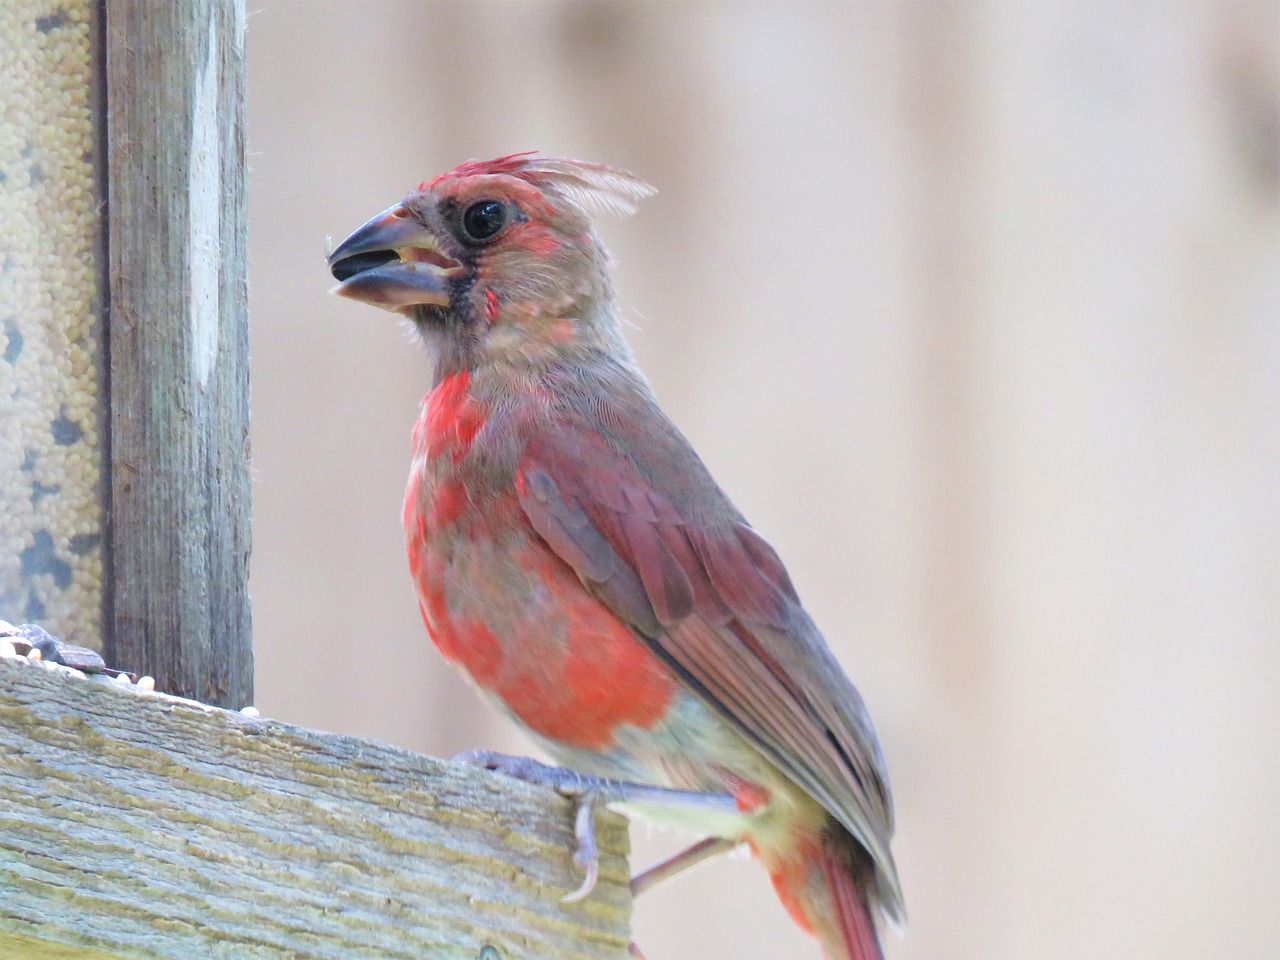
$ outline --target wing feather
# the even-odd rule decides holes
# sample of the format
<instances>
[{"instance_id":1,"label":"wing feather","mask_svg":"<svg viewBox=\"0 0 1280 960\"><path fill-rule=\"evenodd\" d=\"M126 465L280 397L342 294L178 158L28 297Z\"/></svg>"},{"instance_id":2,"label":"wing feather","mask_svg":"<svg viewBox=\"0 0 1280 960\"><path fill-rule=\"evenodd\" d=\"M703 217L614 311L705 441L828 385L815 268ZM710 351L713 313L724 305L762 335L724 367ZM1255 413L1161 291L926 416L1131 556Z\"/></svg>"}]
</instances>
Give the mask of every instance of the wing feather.
<instances>
[{"instance_id":1,"label":"wing feather","mask_svg":"<svg viewBox=\"0 0 1280 960\"><path fill-rule=\"evenodd\" d=\"M735 725L763 753L832 813L868 850L877 864L880 898L891 915L901 919L901 896L889 846L893 815L883 760L865 707L803 608L782 562L770 545L742 520L674 426L653 406L649 412L666 431L639 446L610 439L610 427L575 415L556 423L542 423L527 443L517 475L519 500L532 526L590 589L678 671L689 686Z\"/></svg>"}]
</instances>

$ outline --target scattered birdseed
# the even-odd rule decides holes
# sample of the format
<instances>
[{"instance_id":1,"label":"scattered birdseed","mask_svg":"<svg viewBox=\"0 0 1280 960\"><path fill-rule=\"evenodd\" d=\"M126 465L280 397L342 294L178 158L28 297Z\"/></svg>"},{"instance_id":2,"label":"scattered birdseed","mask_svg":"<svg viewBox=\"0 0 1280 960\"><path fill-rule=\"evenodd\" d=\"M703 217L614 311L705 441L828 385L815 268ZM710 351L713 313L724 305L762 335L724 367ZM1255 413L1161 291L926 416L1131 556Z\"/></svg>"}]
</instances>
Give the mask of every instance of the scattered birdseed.
<instances>
[{"instance_id":1,"label":"scattered birdseed","mask_svg":"<svg viewBox=\"0 0 1280 960\"><path fill-rule=\"evenodd\" d=\"M95 165L93 18L96 0L3 0L0 4L0 617L37 623L73 643L100 648L102 611L102 470L100 382L101 333L96 256L100 220Z\"/></svg>"}]
</instances>

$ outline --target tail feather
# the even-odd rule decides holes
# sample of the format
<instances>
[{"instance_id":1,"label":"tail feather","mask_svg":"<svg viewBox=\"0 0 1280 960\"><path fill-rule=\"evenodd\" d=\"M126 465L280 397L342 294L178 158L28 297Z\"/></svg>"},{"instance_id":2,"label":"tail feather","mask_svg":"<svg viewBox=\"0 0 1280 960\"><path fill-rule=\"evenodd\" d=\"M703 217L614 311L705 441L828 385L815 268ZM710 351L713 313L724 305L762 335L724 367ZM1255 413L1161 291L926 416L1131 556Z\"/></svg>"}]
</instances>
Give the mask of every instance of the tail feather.
<instances>
[{"instance_id":1,"label":"tail feather","mask_svg":"<svg viewBox=\"0 0 1280 960\"><path fill-rule=\"evenodd\" d=\"M845 956L831 959L840 960L883 960L869 897L870 884L859 884L844 852L836 848L832 838L822 843L821 856L823 876L832 900L833 916L844 942ZM825 945L829 951L835 945Z\"/></svg>"},{"instance_id":2,"label":"tail feather","mask_svg":"<svg viewBox=\"0 0 1280 960\"><path fill-rule=\"evenodd\" d=\"M834 825L819 838L794 838L784 853L777 851L763 857L776 891L785 908L801 928L815 935L821 943L827 960L883 960L875 920L875 870L869 855L841 827Z\"/></svg>"}]
</instances>

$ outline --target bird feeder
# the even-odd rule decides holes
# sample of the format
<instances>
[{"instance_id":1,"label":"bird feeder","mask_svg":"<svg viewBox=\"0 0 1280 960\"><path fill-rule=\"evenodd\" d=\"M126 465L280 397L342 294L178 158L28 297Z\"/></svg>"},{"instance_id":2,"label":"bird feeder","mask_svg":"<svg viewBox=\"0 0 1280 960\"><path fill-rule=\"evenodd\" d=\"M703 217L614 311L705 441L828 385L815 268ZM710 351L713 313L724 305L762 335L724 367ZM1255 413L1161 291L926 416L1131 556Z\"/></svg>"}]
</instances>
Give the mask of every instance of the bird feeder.
<instances>
[{"instance_id":1,"label":"bird feeder","mask_svg":"<svg viewBox=\"0 0 1280 960\"><path fill-rule=\"evenodd\" d=\"M243 0L6 0L0 4L0 619L36 622L64 640L100 649L114 666L151 673L170 691L219 703L245 703L252 693L247 589L248 535L248 420L243 133Z\"/></svg>"},{"instance_id":2,"label":"bird feeder","mask_svg":"<svg viewBox=\"0 0 1280 960\"><path fill-rule=\"evenodd\" d=\"M103 386L102 313L97 270L101 257L95 80L95 5L91 0L71 0L52 11L42 4L6 4L0 11L0 89L3 93L3 120L0 124L0 324L3 334L0 382L0 619L38 622L62 636L100 647L103 628Z\"/></svg>"}]
</instances>

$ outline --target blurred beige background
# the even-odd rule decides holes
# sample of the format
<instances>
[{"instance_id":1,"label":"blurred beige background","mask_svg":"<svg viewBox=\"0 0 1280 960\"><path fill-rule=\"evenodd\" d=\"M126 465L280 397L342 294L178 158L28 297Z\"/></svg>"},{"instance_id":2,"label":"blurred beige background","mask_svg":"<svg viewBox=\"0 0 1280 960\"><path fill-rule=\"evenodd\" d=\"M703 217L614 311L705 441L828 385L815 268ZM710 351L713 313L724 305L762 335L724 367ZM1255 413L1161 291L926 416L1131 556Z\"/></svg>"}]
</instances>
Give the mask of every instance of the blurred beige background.
<instances>
[{"instance_id":1,"label":"blurred beige background","mask_svg":"<svg viewBox=\"0 0 1280 960\"><path fill-rule=\"evenodd\" d=\"M870 703L891 765L900 825L896 844L912 919L905 939L888 938L891 960L1275 958L1280 919L1280 4L729 4L343 2L255 0L249 22L255 494L254 594L260 707L267 715L446 755L475 746L528 749L508 725L482 706L429 647L411 594L398 521L411 426L430 375L421 351L389 315L326 296L324 247L428 177L466 159L525 149L617 162L661 189L634 220L607 223L635 348L665 405L745 512L782 552L810 609ZM722 861L646 897L637 909L636 934L653 960L818 958L817 947L792 928L755 865ZM638 863L660 846L637 827Z\"/></svg>"}]
</instances>

